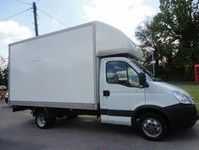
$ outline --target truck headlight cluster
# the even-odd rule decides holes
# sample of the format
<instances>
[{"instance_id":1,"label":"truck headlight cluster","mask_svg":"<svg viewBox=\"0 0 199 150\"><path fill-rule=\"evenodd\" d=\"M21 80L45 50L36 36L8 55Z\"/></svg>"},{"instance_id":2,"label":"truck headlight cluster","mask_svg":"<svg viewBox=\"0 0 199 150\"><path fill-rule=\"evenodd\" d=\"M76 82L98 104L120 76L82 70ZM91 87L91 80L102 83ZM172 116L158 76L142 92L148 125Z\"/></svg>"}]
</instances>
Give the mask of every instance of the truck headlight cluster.
<instances>
[{"instance_id":1,"label":"truck headlight cluster","mask_svg":"<svg viewBox=\"0 0 199 150\"><path fill-rule=\"evenodd\" d=\"M191 96L188 96L182 93L177 91L173 91L174 96L175 96L180 103L185 104L193 104L194 103Z\"/></svg>"}]
</instances>

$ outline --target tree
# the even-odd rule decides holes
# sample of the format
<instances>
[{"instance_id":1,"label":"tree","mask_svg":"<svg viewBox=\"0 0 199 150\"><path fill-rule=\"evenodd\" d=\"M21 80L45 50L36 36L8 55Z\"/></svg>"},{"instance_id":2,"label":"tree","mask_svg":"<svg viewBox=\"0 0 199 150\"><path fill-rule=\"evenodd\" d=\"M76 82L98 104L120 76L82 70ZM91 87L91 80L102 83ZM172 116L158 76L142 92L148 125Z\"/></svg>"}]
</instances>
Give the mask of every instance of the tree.
<instances>
[{"instance_id":1,"label":"tree","mask_svg":"<svg viewBox=\"0 0 199 150\"><path fill-rule=\"evenodd\" d=\"M4 86L8 87L8 66L7 68L1 69L0 70L0 85L6 85Z\"/></svg>"},{"instance_id":2,"label":"tree","mask_svg":"<svg viewBox=\"0 0 199 150\"><path fill-rule=\"evenodd\" d=\"M138 28L136 35L140 41L141 45L144 49L148 49L150 47L154 49L155 51L156 64L156 68L158 71L160 63L165 62L165 68L166 73L173 74L175 72L179 78L179 74L184 74L184 79L193 79L193 66L195 63L199 63L199 5L199 1L189 0L160 0L160 12L152 20L147 22L144 26ZM191 71L192 75L189 75Z\"/></svg>"},{"instance_id":3,"label":"tree","mask_svg":"<svg viewBox=\"0 0 199 150\"><path fill-rule=\"evenodd\" d=\"M5 86L8 87L8 67L6 67L3 71L3 81Z\"/></svg>"},{"instance_id":4,"label":"tree","mask_svg":"<svg viewBox=\"0 0 199 150\"><path fill-rule=\"evenodd\" d=\"M3 72L0 67L0 85L4 84L3 83Z\"/></svg>"}]
</instances>

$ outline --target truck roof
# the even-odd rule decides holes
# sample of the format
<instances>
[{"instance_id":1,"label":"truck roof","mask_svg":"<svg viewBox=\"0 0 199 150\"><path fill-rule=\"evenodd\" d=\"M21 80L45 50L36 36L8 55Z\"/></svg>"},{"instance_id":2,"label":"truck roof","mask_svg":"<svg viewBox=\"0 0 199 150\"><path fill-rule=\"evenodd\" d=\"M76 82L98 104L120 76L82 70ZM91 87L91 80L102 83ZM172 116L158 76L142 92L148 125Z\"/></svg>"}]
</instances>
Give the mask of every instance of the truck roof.
<instances>
[{"instance_id":1,"label":"truck roof","mask_svg":"<svg viewBox=\"0 0 199 150\"><path fill-rule=\"evenodd\" d=\"M114 27L109 25L102 22L96 21L92 21L94 22L91 22L72 27L71 27L61 30L45 34L35 37L30 38L20 41L9 44L9 46L25 42L32 40L36 40L40 38L44 38L45 37L50 36L64 32L81 28L86 26L93 25L94 27L95 34L96 40L95 38L96 55L100 57L103 56L116 55L123 54L127 54L132 57L139 60L143 60L143 54L141 50L142 49L139 49L133 41L121 31L118 29Z\"/></svg>"},{"instance_id":2,"label":"truck roof","mask_svg":"<svg viewBox=\"0 0 199 150\"><path fill-rule=\"evenodd\" d=\"M114 27L104 23L100 22L92 22L95 24L96 28L96 52L97 56L117 55L122 54L127 54L135 58L136 59L142 60L143 58L143 54L142 52L131 39L120 30Z\"/></svg>"}]
</instances>

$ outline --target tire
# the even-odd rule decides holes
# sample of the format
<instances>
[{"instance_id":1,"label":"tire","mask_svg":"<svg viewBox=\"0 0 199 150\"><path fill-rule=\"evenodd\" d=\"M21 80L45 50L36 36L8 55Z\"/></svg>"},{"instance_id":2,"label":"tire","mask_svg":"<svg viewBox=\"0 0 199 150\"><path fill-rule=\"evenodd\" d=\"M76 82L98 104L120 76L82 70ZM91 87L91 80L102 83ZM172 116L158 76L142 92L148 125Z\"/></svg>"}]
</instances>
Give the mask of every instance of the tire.
<instances>
[{"instance_id":1,"label":"tire","mask_svg":"<svg viewBox=\"0 0 199 150\"><path fill-rule=\"evenodd\" d=\"M40 111L36 112L35 117L35 123L38 128L42 129L46 129L50 127L52 127L52 124L53 126L56 120L56 118L47 111L41 110L43 111Z\"/></svg>"},{"instance_id":2,"label":"tire","mask_svg":"<svg viewBox=\"0 0 199 150\"><path fill-rule=\"evenodd\" d=\"M150 140L157 141L161 140L167 135L168 131L168 124L164 118L160 115L153 113L147 113L140 116L140 121L138 127L141 132L144 137Z\"/></svg>"}]
</instances>

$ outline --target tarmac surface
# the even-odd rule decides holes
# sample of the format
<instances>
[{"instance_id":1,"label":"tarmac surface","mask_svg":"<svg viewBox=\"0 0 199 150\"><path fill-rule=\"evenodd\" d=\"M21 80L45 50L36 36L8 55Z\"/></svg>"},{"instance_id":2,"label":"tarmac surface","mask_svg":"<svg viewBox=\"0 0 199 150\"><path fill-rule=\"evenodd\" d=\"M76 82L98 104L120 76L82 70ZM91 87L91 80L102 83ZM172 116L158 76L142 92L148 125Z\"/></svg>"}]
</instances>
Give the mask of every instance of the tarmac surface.
<instances>
[{"instance_id":1,"label":"tarmac surface","mask_svg":"<svg viewBox=\"0 0 199 150\"><path fill-rule=\"evenodd\" d=\"M107 125L101 124L97 122L95 117L85 116L80 116L72 120L58 120L58 121L54 128L42 130L37 128L34 123L34 119L30 113L30 111L12 112L12 109L5 104L0 104L0 150L160 150L199 150L199 122L192 128L194 129L180 131L173 133L167 138L163 141L159 142L154 142L146 140L138 134L130 127L113 125Z\"/></svg>"}]
</instances>

